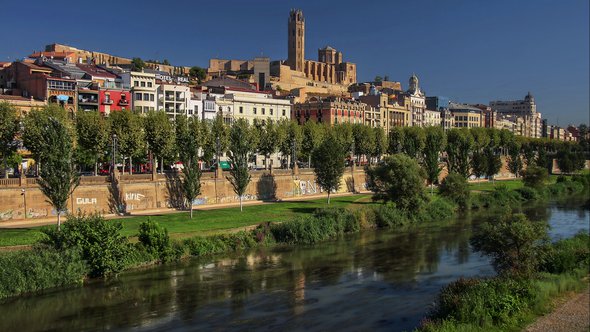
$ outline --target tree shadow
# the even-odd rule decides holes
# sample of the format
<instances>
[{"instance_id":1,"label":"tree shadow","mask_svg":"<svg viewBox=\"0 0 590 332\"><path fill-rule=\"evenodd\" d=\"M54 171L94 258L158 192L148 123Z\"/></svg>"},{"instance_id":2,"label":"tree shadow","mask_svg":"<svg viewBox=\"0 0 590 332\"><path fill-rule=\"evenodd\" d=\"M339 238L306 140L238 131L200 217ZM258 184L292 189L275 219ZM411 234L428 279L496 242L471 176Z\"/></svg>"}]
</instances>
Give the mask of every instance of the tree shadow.
<instances>
[{"instance_id":1,"label":"tree shadow","mask_svg":"<svg viewBox=\"0 0 590 332\"><path fill-rule=\"evenodd\" d=\"M257 183L257 196L259 200L266 201L276 201L276 195L277 185L275 180L274 175L268 173L264 173L259 179Z\"/></svg>"},{"instance_id":2,"label":"tree shadow","mask_svg":"<svg viewBox=\"0 0 590 332\"><path fill-rule=\"evenodd\" d=\"M109 193L108 202L109 209L111 213L114 213L119 215L126 214L126 205L123 198L118 179L114 178L116 179L111 179L108 189Z\"/></svg>"},{"instance_id":3,"label":"tree shadow","mask_svg":"<svg viewBox=\"0 0 590 332\"><path fill-rule=\"evenodd\" d=\"M288 209L295 213L306 214L310 214L316 211L317 209L317 207L294 207Z\"/></svg>"},{"instance_id":4,"label":"tree shadow","mask_svg":"<svg viewBox=\"0 0 590 332\"><path fill-rule=\"evenodd\" d=\"M168 195L167 199L169 206L178 209L185 209L185 202L182 190L182 185L181 180L177 172L171 172L169 173L165 173L166 181L166 187Z\"/></svg>"}]
</instances>

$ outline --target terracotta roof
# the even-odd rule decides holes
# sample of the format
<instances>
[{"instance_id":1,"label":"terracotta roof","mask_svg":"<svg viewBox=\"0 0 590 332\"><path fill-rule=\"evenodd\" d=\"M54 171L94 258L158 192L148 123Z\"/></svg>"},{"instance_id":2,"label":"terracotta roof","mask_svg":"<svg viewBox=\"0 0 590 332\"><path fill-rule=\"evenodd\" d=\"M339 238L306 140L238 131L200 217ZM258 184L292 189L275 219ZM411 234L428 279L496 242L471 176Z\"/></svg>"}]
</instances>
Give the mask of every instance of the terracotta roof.
<instances>
[{"instance_id":1,"label":"terracotta roof","mask_svg":"<svg viewBox=\"0 0 590 332\"><path fill-rule=\"evenodd\" d=\"M52 70L51 68L39 66L31 62L29 62L23 61L22 64L34 70L48 71L51 72Z\"/></svg>"}]
</instances>

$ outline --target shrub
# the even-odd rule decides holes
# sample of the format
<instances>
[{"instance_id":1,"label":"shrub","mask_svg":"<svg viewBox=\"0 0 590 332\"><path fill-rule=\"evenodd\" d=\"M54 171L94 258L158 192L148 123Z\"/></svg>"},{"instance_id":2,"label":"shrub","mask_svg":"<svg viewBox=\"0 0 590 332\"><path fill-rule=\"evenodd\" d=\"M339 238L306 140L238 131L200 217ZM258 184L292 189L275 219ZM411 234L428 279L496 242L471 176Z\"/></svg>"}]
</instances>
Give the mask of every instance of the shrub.
<instances>
[{"instance_id":1,"label":"shrub","mask_svg":"<svg viewBox=\"0 0 590 332\"><path fill-rule=\"evenodd\" d=\"M459 205L460 208L464 210L469 206L470 192L467 181L464 177L457 173L450 173L445 178L439 188L439 193L444 197Z\"/></svg>"},{"instance_id":2,"label":"shrub","mask_svg":"<svg viewBox=\"0 0 590 332\"><path fill-rule=\"evenodd\" d=\"M53 227L44 228L42 231L47 237L40 242L58 250L70 249L76 249L80 250L82 259L87 263L90 277L99 277L119 273L124 267L125 257L131 246L127 243L127 238L121 235L122 224L118 221L106 221L102 216L96 215L89 216L70 216L60 231Z\"/></svg>"},{"instance_id":3,"label":"shrub","mask_svg":"<svg viewBox=\"0 0 590 332\"><path fill-rule=\"evenodd\" d=\"M498 221L490 223L490 222L482 224L481 229L471 238L471 243L475 250L487 255L491 256L494 267L498 273L522 276L528 276L536 272L538 267L547 251L548 239L548 223L539 221L535 222L531 221L523 214L514 214L505 216Z\"/></svg>"},{"instance_id":4,"label":"shrub","mask_svg":"<svg viewBox=\"0 0 590 332\"><path fill-rule=\"evenodd\" d=\"M538 189L542 188L548 179L548 173L546 169L542 167L530 166L523 172L523 181L525 186L533 188Z\"/></svg>"},{"instance_id":5,"label":"shrub","mask_svg":"<svg viewBox=\"0 0 590 332\"><path fill-rule=\"evenodd\" d=\"M385 158L382 164L369 169L367 173L368 177L368 188L374 192L373 199L378 200L382 199L386 202L395 202L398 209L406 211L412 211L422 207L427 200L424 190L424 180L422 174L422 170L418 164L414 159L402 154L396 154Z\"/></svg>"},{"instance_id":6,"label":"shrub","mask_svg":"<svg viewBox=\"0 0 590 332\"><path fill-rule=\"evenodd\" d=\"M82 283L84 277L87 271L86 265L81 258L79 251L75 249L57 250L52 248L42 247L38 247L31 250L27 250L4 253L0 254L0 299L7 297L26 293L39 291L45 289L67 285Z\"/></svg>"},{"instance_id":7,"label":"shrub","mask_svg":"<svg viewBox=\"0 0 590 332\"><path fill-rule=\"evenodd\" d=\"M446 199L442 198L441 199L435 200L431 202L426 207L420 214L421 216L421 221L425 222L444 221L449 219L454 216L456 205L452 202Z\"/></svg>"},{"instance_id":8,"label":"shrub","mask_svg":"<svg viewBox=\"0 0 590 332\"><path fill-rule=\"evenodd\" d=\"M159 225L158 223L153 221L148 218L148 220L140 223L139 228L139 233L138 237L139 241L152 256L153 257L163 262L169 261L175 256L173 252L169 236L167 230Z\"/></svg>"},{"instance_id":9,"label":"shrub","mask_svg":"<svg viewBox=\"0 0 590 332\"><path fill-rule=\"evenodd\" d=\"M550 249L546 259L542 266L542 270L552 273L560 273L571 272L579 268L584 268L587 272L590 267L590 237L586 232L582 232L571 238L558 241Z\"/></svg>"},{"instance_id":10,"label":"shrub","mask_svg":"<svg viewBox=\"0 0 590 332\"><path fill-rule=\"evenodd\" d=\"M353 212L357 220L361 229L366 229L375 228L377 225L377 218L376 211L374 207L362 207L364 208L357 209Z\"/></svg>"},{"instance_id":11,"label":"shrub","mask_svg":"<svg viewBox=\"0 0 590 332\"><path fill-rule=\"evenodd\" d=\"M437 298L436 305L431 317L435 319L442 319L454 321L458 323L469 323L481 327L511 325L515 323L515 319L521 311L529 307L535 297L535 289L531 282L521 279L497 278L487 279L460 279L444 287Z\"/></svg>"},{"instance_id":12,"label":"shrub","mask_svg":"<svg viewBox=\"0 0 590 332\"><path fill-rule=\"evenodd\" d=\"M376 225L381 228L401 226L410 223L405 213L399 210L394 203L388 203L383 205L378 206L375 210L376 218Z\"/></svg>"},{"instance_id":13,"label":"shrub","mask_svg":"<svg viewBox=\"0 0 590 332\"><path fill-rule=\"evenodd\" d=\"M515 193L516 191L521 197L523 201L536 200L540 198L541 198L539 192L531 187L523 187L521 188L515 189Z\"/></svg>"}]
</instances>

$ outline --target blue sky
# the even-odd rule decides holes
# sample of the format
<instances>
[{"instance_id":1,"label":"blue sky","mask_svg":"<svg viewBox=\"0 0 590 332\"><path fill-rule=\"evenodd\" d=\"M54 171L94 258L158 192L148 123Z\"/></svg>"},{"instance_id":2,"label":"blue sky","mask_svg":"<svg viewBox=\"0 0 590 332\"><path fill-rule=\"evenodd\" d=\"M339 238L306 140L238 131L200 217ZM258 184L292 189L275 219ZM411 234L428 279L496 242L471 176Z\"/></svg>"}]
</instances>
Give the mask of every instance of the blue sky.
<instances>
[{"instance_id":1,"label":"blue sky","mask_svg":"<svg viewBox=\"0 0 590 332\"><path fill-rule=\"evenodd\" d=\"M207 66L210 57L247 59L263 54L274 59L286 59L287 19L289 8L301 8L306 18L306 59L317 59L317 48L330 45L343 52L345 60L357 63L359 81L371 80L377 75L387 75L393 80L401 81L405 89L410 75L415 71L427 95L445 95L458 102L483 103L499 99L522 99L529 90L535 96L539 111L554 124L589 122L590 106L589 0L511 0L478 1L462 0L374 1L257 1L234 0L212 1L102 1L98 3L62 0L58 3L42 1L10 1L2 5L3 12L15 15L3 15L3 30L0 34L0 61L11 61L25 56L49 43L58 42L85 49L101 51L127 57L167 59L173 64Z\"/></svg>"}]
</instances>

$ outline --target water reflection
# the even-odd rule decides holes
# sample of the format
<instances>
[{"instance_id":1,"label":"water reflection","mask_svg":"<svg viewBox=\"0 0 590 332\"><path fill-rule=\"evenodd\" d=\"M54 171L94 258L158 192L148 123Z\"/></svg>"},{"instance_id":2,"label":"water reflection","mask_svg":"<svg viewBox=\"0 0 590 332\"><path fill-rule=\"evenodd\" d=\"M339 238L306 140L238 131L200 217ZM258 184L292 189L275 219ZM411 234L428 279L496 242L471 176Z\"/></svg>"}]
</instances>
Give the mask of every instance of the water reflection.
<instances>
[{"instance_id":1,"label":"water reflection","mask_svg":"<svg viewBox=\"0 0 590 332\"><path fill-rule=\"evenodd\" d=\"M66 330L88 331L93 330L183 331L188 329L239 330L269 329L274 330L406 330L415 327L432 302L440 287L462 276L489 275L493 273L488 260L471 251L468 241L474 229L487 215L475 215L448 225L432 225L389 232L366 232L333 242L310 247L262 249L243 254L208 260L191 260L177 265L153 268L127 273L114 282L96 282L73 290L57 290L36 296L22 298L1 304L0 331ZM551 208L535 207L526 211L533 219L548 218L552 227L552 237L571 236L581 229L588 230L588 211L575 206L559 205Z\"/></svg>"}]
</instances>

